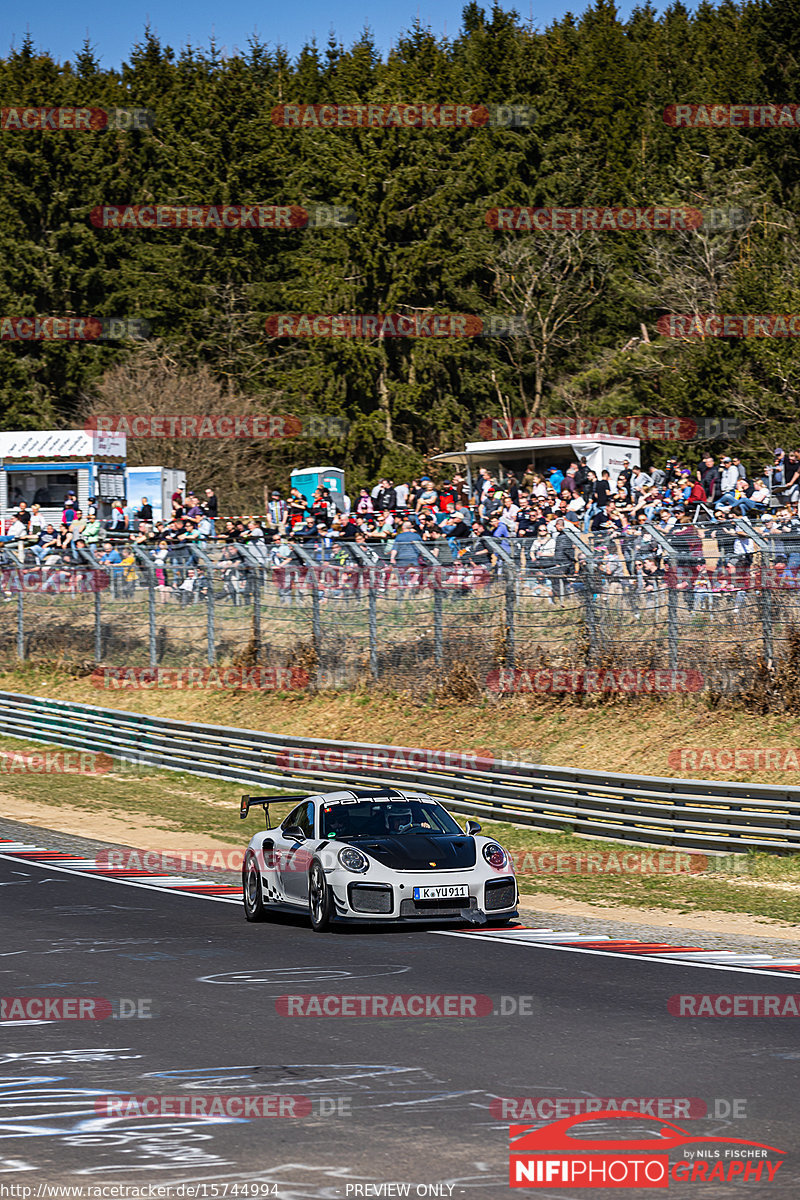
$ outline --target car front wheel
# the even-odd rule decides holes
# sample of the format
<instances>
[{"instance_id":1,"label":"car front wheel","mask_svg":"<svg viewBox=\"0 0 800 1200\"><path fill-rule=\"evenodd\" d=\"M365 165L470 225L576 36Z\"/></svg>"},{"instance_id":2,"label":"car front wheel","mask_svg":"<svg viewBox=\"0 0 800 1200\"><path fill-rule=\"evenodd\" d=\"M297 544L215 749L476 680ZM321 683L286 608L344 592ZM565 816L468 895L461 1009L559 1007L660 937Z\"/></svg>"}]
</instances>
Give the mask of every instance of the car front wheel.
<instances>
[{"instance_id":1,"label":"car front wheel","mask_svg":"<svg viewBox=\"0 0 800 1200\"><path fill-rule=\"evenodd\" d=\"M332 899L330 889L327 884L322 866L319 862L314 862L311 867L309 875L309 912L312 928L316 931L324 931L329 927L332 915Z\"/></svg>"}]
</instances>

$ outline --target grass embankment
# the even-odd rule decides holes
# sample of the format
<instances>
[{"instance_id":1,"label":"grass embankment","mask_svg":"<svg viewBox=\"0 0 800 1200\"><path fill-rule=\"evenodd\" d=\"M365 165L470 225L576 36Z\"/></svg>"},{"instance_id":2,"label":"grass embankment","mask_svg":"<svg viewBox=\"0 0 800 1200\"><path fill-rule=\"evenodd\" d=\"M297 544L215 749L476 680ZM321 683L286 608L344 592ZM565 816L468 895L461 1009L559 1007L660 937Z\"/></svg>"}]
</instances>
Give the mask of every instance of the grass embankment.
<instances>
[{"instance_id":1,"label":"grass embankment","mask_svg":"<svg viewBox=\"0 0 800 1200\"><path fill-rule=\"evenodd\" d=\"M704 769L693 772L687 762L671 761L670 753L710 748L736 750L800 747L796 716L758 714L710 707L704 697L691 695L670 700L640 699L582 706L545 697L488 697L467 701L434 696L422 702L402 693L359 691L346 692L324 691L312 696L302 692L274 693L238 691L98 689L88 675L76 675L31 665L0 673L0 690L15 691L182 720L264 730L277 734L478 752L577 769L675 777L690 776L791 787L800 786L800 769L714 770L707 760L694 760Z\"/></svg>"}]
</instances>

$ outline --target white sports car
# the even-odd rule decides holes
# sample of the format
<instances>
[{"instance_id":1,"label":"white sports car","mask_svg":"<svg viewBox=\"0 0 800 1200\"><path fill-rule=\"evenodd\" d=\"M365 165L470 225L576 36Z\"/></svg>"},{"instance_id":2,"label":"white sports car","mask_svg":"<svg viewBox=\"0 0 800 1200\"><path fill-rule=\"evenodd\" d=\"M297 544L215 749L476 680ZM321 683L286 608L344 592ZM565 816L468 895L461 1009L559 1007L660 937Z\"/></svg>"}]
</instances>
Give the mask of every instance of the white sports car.
<instances>
[{"instance_id":1,"label":"white sports car","mask_svg":"<svg viewBox=\"0 0 800 1200\"><path fill-rule=\"evenodd\" d=\"M322 931L335 921L410 921L452 919L476 923L505 923L517 915L518 890L510 857L495 840L479 836L480 825L468 820L465 833L447 811L427 794L387 788L311 795L300 801L279 826L270 827L268 805L297 797L241 797L240 816L245 819L251 806L264 806L268 829L251 838L242 867L244 909L247 921L263 921L277 911L308 911L313 929Z\"/></svg>"}]
</instances>

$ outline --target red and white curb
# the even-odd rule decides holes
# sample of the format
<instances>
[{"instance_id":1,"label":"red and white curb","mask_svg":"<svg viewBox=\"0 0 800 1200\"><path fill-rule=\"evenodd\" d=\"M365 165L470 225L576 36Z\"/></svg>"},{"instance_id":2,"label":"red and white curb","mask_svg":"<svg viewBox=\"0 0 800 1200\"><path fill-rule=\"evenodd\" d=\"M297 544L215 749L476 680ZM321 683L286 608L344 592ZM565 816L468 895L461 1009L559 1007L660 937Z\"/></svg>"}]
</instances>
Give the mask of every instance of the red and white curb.
<instances>
[{"instance_id":1,"label":"red and white curb","mask_svg":"<svg viewBox=\"0 0 800 1200\"><path fill-rule=\"evenodd\" d=\"M111 867L94 859L46 849L33 844L18 842L0 838L0 857L22 863L32 864L68 874L91 878L101 878L131 886L178 894L189 895L229 903L241 904L242 894L240 885L216 883L183 876L159 874L142 869L127 869Z\"/></svg>"},{"instance_id":2,"label":"red and white curb","mask_svg":"<svg viewBox=\"0 0 800 1200\"><path fill-rule=\"evenodd\" d=\"M436 934L538 949L552 949L574 953L626 958L641 961L660 961L676 965L701 966L707 969L734 970L741 972L784 976L800 972L800 949L795 957L774 957L768 954L703 949L699 946L670 944L661 942L642 942L635 939L621 939L603 934L587 934L543 928L533 929L520 925L505 929L436 930Z\"/></svg>"}]
</instances>

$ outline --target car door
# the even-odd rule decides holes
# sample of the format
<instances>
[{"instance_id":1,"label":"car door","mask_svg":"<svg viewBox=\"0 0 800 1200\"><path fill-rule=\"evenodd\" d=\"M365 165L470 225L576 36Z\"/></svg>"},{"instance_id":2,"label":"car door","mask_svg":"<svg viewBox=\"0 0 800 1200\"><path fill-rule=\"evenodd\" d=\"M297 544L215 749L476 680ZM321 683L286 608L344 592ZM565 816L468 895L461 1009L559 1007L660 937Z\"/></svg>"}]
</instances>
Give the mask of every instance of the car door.
<instances>
[{"instance_id":1,"label":"car door","mask_svg":"<svg viewBox=\"0 0 800 1200\"><path fill-rule=\"evenodd\" d=\"M315 806L313 801L308 800L297 806L282 823L281 828L279 863L280 882L283 892L287 899L303 903L307 903L308 889L308 874L314 846L314 828ZM298 826L306 834L306 841L300 842L292 838L287 838L282 831L292 825Z\"/></svg>"}]
</instances>

